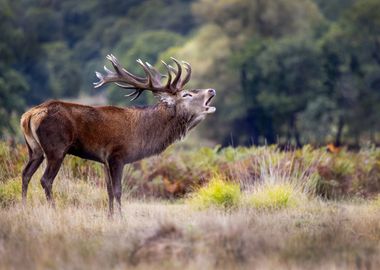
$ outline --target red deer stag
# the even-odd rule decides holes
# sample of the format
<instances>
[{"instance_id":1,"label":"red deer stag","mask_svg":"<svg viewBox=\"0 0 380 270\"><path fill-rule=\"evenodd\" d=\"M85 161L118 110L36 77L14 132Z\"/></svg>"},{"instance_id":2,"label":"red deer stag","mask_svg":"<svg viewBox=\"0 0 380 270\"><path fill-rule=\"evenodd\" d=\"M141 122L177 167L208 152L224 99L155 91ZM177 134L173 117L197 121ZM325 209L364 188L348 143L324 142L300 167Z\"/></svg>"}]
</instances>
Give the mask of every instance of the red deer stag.
<instances>
[{"instance_id":1,"label":"red deer stag","mask_svg":"<svg viewBox=\"0 0 380 270\"><path fill-rule=\"evenodd\" d=\"M176 59L172 58L177 67L176 69L162 61L167 70L167 75L163 75L151 65L138 60L138 64L142 67L146 76L142 77L133 74L123 68L113 54L106 57L111 63L115 71L111 71L104 67L106 75L96 72L99 81L94 84L96 88L108 83L114 83L125 89L134 89L133 93L126 96L134 96L133 100L139 97L144 90L150 90L160 101L155 105L142 108L136 107L129 107L123 108L112 106L95 107L59 101L48 101L29 110L21 117L21 126L29 152L29 160L22 173L22 199L25 204L29 180L46 157L46 167L41 180L41 184L45 191L47 199L54 207L52 192L52 185L66 154L69 154L103 163L105 170L107 188L109 199L109 214L113 215L113 202L115 197L120 213L121 211L121 195L122 191L121 180L124 165L162 152L175 141L184 137L189 130L193 128L209 114L215 112L215 107L208 106L216 93L214 89L202 89L184 90L184 86L190 80L191 72L191 67L188 63L182 62L187 74L182 78L182 66ZM166 82L162 82L164 77L167 77Z\"/></svg>"}]
</instances>

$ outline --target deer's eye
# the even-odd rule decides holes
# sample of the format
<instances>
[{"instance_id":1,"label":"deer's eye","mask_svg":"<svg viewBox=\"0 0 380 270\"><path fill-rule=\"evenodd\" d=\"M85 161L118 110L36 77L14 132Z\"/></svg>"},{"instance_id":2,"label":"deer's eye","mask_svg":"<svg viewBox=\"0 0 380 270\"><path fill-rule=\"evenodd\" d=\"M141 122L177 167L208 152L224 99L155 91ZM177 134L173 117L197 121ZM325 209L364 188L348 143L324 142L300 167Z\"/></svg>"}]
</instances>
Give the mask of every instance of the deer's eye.
<instances>
[{"instance_id":1,"label":"deer's eye","mask_svg":"<svg viewBox=\"0 0 380 270\"><path fill-rule=\"evenodd\" d=\"M181 97L188 97L186 96L192 97L192 95L188 93L186 93Z\"/></svg>"}]
</instances>

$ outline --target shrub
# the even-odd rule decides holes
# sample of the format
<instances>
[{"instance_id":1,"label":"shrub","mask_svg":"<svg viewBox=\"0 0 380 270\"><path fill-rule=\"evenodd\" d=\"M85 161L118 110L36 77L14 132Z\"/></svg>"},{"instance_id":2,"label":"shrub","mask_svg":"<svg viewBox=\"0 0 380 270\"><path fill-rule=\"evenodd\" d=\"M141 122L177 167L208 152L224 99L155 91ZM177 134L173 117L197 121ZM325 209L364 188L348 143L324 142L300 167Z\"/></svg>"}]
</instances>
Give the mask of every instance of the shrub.
<instances>
[{"instance_id":1,"label":"shrub","mask_svg":"<svg viewBox=\"0 0 380 270\"><path fill-rule=\"evenodd\" d=\"M0 182L5 182L18 176L19 176L27 158L27 152L26 147L21 145L11 146L7 142L0 141Z\"/></svg>"},{"instance_id":2,"label":"shrub","mask_svg":"<svg viewBox=\"0 0 380 270\"><path fill-rule=\"evenodd\" d=\"M241 193L239 184L228 182L219 177L214 176L208 184L208 185L201 188L195 193L191 199L192 203L201 208L213 207L229 208L237 206L240 201L241 197Z\"/></svg>"},{"instance_id":3,"label":"shrub","mask_svg":"<svg viewBox=\"0 0 380 270\"><path fill-rule=\"evenodd\" d=\"M3 184L0 184L0 204L1 208L9 207L19 201L21 197L21 181L18 179L12 179Z\"/></svg>"},{"instance_id":4,"label":"shrub","mask_svg":"<svg viewBox=\"0 0 380 270\"><path fill-rule=\"evenodd\" d=\"M220 175L225 180L239 183L241 191L250 191L259 183L267 184L284 183L289 183L308 195L316 195L328 199L336 199L356 197L373 197L380 192L380 148L371 147L363 149L359 152L354 152L343 149L338 153L327 153L324 148L317 149L309 146L282 152L277 145L259 147L234 147L221 148L217 146L213 148L205 147L197 149L187 149L180 146L172 146L158 157L153 157L136 162L126 168L124 181L129 191L131 197L139 198L144 197L169 198L181 198L193 191L195 187L204 186L216 175ZM59 175L67 180L76 182L80 180L91 186L104 186L104 175L102 165L97 163L80 159L76 157L68 156L61 169ZM21 176L22 169L28 159L27 148L23 145L12 145L0 140L0 186ZM39 182L44 164L33 179L37 202L44 198L44 193ZM64 204L69 203L77 204L78 200L62 195ZM91 190L98 202L102 205L100 193L95 190ZM60 192L60 190L55 181L54 191Z\"/></svg>"},{"instance_id":5,"label":"shrub","mask_svg":"<svg viewBox=\"0 0 380 270\"><path fill-rule=\"evenodd\" d=\"M282 184L268 184L260 185L253 193L249 195L248 204L258 209L269 209L271 210L297 206L301 199L305 197L301 192L297 191L295 187L287 183Z\"/></svg>"},{"instance_id":6,"label":"shrub","mask_svg":"<svg viewBox=\"0 0 380 270\"><path fill-rule=\"evenodd\" d=\"M0 182L0 208L6 208L15 204L21 202L22 186L21 181L21 177L18 177L7 180L4 184ZM31 181L28 186L27 203L29 205L38 205L42 203L44 204L46 203L46 199L44 191L39 181ZM53 190L53 194L56 199L54 192L54 188Z\"/></svg>"}]
</instances>

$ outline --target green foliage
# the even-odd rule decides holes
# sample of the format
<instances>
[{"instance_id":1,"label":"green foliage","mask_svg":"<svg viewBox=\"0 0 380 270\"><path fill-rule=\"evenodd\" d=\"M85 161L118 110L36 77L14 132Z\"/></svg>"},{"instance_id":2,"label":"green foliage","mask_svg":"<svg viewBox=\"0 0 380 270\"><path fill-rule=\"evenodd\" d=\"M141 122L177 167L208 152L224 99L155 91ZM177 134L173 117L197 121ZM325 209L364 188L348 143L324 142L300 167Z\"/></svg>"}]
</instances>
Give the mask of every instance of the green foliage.
<instances>
[{"instance_id":1,"label":"green foliage","mask_svg":"<svg viewBox=\"0 0 380 270\"><path fill-rule=\"evenodd\" d=\"M83 181L70 181L66 179L59 179L54 187L54 198L55 202L58 207L77 206L91 206L99 208L104 208L107 204L107 196L104 189ZM17 177L0 184L0 208L6 208L21 202L21 178ZM30 183L28 191L28 204L37 205L35 204L46 203L45 194L41 185L40 187L38 180L36 183Z\"/></svg>"},{"instance_id":2,"label":"green foliage","mask_svg":"<svg viewBox=\"0 0 380 270\"><path fill-rule=\"evenodd\" d=\"M248 205L258 209L264 209L273 210L291 207L294 207L300 205L302 198L305 198L305 195L297 191L295 187L288 183L282 184L267 184L259 185L252 194L249 195L248 201Z\"/></svg>"},{"instance_id":3,"label":"green foliage","mask_svg":"<svg viewBox=\"0 0 380 270\"><path fill-rule=\"evenodd\" d=\"M207 185L203 187L196 191L190 201L193 204L201 208L216 207L227 208L236 207L239 203L241 199L241 193L239 185L235 183L227 182L219 176L214 176Z\"/></svg>"},{"instance_id":4,"label":"green foliage","mask_svg":"<svg viewBox=\"0 0 380 270\"><path fill-rule=\"evenodd\" d=\"M77 97L81 91L89 95L92 83L95 79L94 71L104 64L104 56L109 53L114 53L122 47L121 58L133 67L137 57L155 63L158 54L170 47L179 45L179 40L195 26L195 22L191 14L190 3L184 0L173 1L168 5L167 1L161 0L140 1L132 0L105 4L100 1L93 1L87 0L79 2L75 1L53 2L17 2L6 0L0 0L0 30L2 34L0 38L0 104L0 137L6 133L15 133L19 130L9 124L9 119L15 114L19 115L28 106L37 104L49 98ZM131 46L121 46L127 43Z\"/></svg>"},{"instance_id":5,"label":"green foliage","mask_svg":"<svg viewBox=\"0 0 380 270\"><path fill-rule=\"evenodd\" d=\"M10 179L17 178L20 174L27 158L27 152L25 148L20 145L16 145L12 146L5 142L0 141L0 183L3 183Z\"/></svg>"},{"instance_id":6,"label":"green foliage","mask_svg":"<svg viewBox=\"0 0 380 270\"><path fill-rule=\"evenodd\" d=\"M357 145L367 141L378 142L379 135L380 71L379 37L380 21L378 0L232 0L224 1L202 0L161 0L91 1L21 1L0 0L0 136L12 136L20 131L15 121L26 108L50 98L74 98L80 94L91 95L95 93L106 96L112 104L126 104L125 91L113 86L106 92L90 90L95 79L94 72L105 64L104 55L114 53L129 70L142 74L135 60L139 58L161 67L159 59L167 60L171 55L189 62L193 65L193 75L188 87L201 88L211 87L217 89L218 96L215 100L218 111L206 125L201 125L197 130L206 138L220 145L283 144L301 145L309 143L321 145L326 142L347 143ZM153 100L152 94L144 94L135 104L151 104Z\"/></svg>"},{"instance_id":7,"label":"green foliage","mask_svg":"<svg viewBox=\"0 0 380 270\"><path fill-rule=\"evenodd\" d=\"M21 112L25 105L25 101L20 97L28 91L28 86L26 82L24 77L18 72L12 69L7 70L3 73L0 65L0 73L2 73L0 77L0 136L7 132L14 134L16 133L17 127L14 127L10 121L10 119L15 112Z\"/></svg>"},{"instance_id":8,"label":"green foliage","mask_svg":"<svg viewBox=\"0 0 380 270\"><path fill-rule=\"evenodd\" d=\"M376 9L379 1L360 1L352 6L353 1L316 1L324 13L342 14L337 23L325 21L314 4L310 1L221 1L217 4L208 0L200 0L194 6L195 14L209 24L215 24L223 29L222 34L234 42L224 54L230 54L229 59L233 64L233 69L227 65L225 72L239 70L239 83L233 86L241 97L239 102L237 97L226 97L234 101L224 103L219 113L224 125L229 122L228 135L222 138L225 145L232 137L235 144L289 143L299 145L306 143L315 143L320 144L326 141L334 141L338 144L345 138L359 138L375 140L374 134L378 134L377 126L379 98L377 88L378 73L373 73L380 67L376 51L377 21ZM225 83L216 89L223 90L226 96L230 93L231 86ZM223 78L214 71L209 70L219 81ZM249 21L247 13L254 14L254 19ZM235 74L225 80L234 82ZM218 63L229 63L219 58ZM224 134L224 130L220 129L218 134ZM197 36L187 43L196 41ZM367 39L368 35L374 39Z\"/></svg>"},{"instance_id":9,"label":"green foliage","mask_svg":"<svg viewBox=\"0 0 380 270\"><path fill-rule=\"evenodd\" d=\"M5 183L0 184L0 208L3 208L8 207L20 201L21 195L21 182L19 178L15 179L11 179L9 180Z\"/></svg>"},{"instance_id":10,"label":"green foliage","mask_svg":"<svg viewBox=\"0 0 380 270\"><path fill-rule=\"evenodd\" d=\"M77 96L81 83L82 77L80 73L81 71L78 66L72 60L72 52L67 46L64 42L51 42L44 46L44 48L48 56L51 60L47 63L47 67L50 74L50 80L51 90L52 94L56 97L71 96Z\"/></svg>"},{"instance_id":11,"label":"green foliage","mask_svg":"<svg viewBox=\"0 0 380 270\"><path fill-rule=\"evenodd\" d=\"M330 1L322 0L314 0L314 1L319 7L324 16L331 20L337 20L342 14L345 11L354 3L355 3L355 0L328 0Z\"/></svg>"},{"instance_id":12,"label":"green foliage","mask_svg":"<svg viewBox=\"0 0 380 270\"><path fill-rule=\"evenodd\" d=\"M194 13L207 23L212 23L221 26L228 35L242 39L235 42L240 42L247 38L257 35L264 37L273 37L277 38L282 36L291 35L295 35L305 31L310 31L313 25L322 19L319 9L312 1L308 0L301 1L295 0L268 0L264 1L254 0L240 0L220 1L216 2L212 0L199 0L193 6Z\"/></svg>"},{"instance_id":13,"label":"green foliage","mask_svg":"<svg viewBox=\"0 0 380 270\"><path fill-rule=\"evenodd\" d=\"M125 171L125 186L130 190L131 196L150 196L166 198L173 198L180 197L209 182L215 174L235 182L239 182L243 189L250 189L258 180L267 183L287 182L295 185L304 192L312 196L317 195L327 198L338 198L346 196L369 196L380 191L380 156L379 149L373 148L366 148L358 153L349 152L343 149L339 154L332 154L326 153L325 149L315 149L308 145L295 151L279 151L275 145L270 147L206 148L183 150L173 147L157 158L145 159L127 167ZM61 171L67 178L86 182L92 185L104 185L103 169L101 164L75 157L67 156ZM10 146L2 141L0 145L0 183L19 176L27 159L27 150L20 145Z\"/></svg>"},{"instance_id":14,"label":"green foliage","mask_svg":"<svg viewBox=\"0 0 380 270\"><path fill-rule=\"evenodd\" d=\"M323 77L321 58L319 53L312 42L310 40L291 38L293 39L284 39L274 42L270 42L260 47L257 45L249 45L244 53L243 63L246 73L245 92L247 96L244 106L247 112L243 117L254 117L253 121L254 125L245 125L246 132L251 133L261 129L266 126L267 118L271 119L272 124L272 128L266 132L266 137L269 143L275 143L275 134L280 134L286 131L296 140L297 145L301 144L299 132L295 118L298 112L304 111L309 100L313 100L320 90ZM261 108L262 113L257 115L249 112L253 112ZM257 134L257 140L261 134ZM302 73L298 72L302 69Z\"/></svg>"}]
</instances>

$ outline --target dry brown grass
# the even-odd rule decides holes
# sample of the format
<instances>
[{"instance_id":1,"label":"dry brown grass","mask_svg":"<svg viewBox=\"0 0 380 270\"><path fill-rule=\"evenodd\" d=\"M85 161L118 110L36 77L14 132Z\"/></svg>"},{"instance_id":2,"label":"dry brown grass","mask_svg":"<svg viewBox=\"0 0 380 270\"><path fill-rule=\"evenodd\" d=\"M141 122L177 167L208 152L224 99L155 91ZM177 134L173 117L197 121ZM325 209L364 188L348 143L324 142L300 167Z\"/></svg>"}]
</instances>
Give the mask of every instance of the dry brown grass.
<instances>
[{"instance_id":1,"label":"dry brown grass","mask_svg":"<svg viewBox=\"0 0 380 270\"><path fill-rule=\"evenodd\" d=\"M66 161L55 181L53 191L58 206L55 210L48 207L39 181L42 171L38 171L31 182L27 207L23 208L20 202L21 184L20 171L25 158L22 147L12 154L6 147L0 151L0 269L229 269L380 269L380 197L375 195L379 189L379 149L354 153L344 152L335 156L306 147L295 152L281 152L272 147L227 149L220 152L215 149L204 149L192 152L179 152L181 156L177 159L170 151L162 157L145 160L126 170L127 179L142 179L135 193L136 183L125 181L126 185L123 204L123 218L116 217L112 220L107 218L107 199L101 166L72 158ZM163 189L161 176L166 176L173 184L177 181L184 183L194 178L194 183L200 183L210 177L219 176L241 186L234 207L222 208L216 204L209 208L196 208L186 204L188 200L173 200L143 199L146 194L167 194L154 191ZM204 196L218 196L220 189L210 189ZM340 198L336 202L327 198ZM279 185L287 189L275 189Z\"/></svg>"},{"instance_id":2,"label":"dry brown grass","mask_svg":"<svg viewBox=\"0 0 380 270\"><path fill-rule=\"evenodd\" d=\"M6 209L0 210L0 260L2 269L125 269L129 268L170 269L181 267L187 269L249 269L253 267L269 269L278 268L301 269L326 267L330 269L377 269L380 265L380 206L369 203L330 203L313 201L299 207L275 211L258 211L251 208L242 208L229 212L213 209L200 211L183 204L170 204L163 202L124 201L123 218L107 219L106 208L101 208L85 205L60 207L54 210L42 203L25 209L18 204Z\"/></svg>"}]
</instances>

